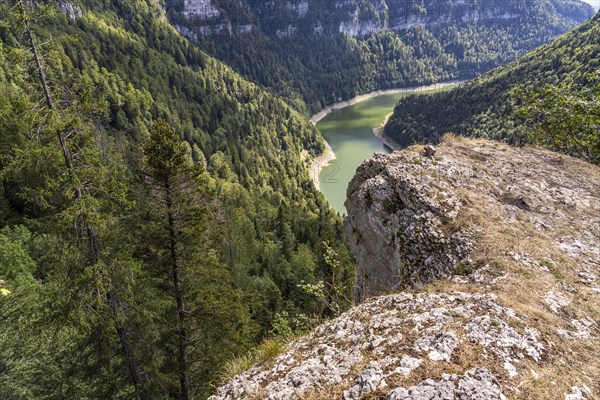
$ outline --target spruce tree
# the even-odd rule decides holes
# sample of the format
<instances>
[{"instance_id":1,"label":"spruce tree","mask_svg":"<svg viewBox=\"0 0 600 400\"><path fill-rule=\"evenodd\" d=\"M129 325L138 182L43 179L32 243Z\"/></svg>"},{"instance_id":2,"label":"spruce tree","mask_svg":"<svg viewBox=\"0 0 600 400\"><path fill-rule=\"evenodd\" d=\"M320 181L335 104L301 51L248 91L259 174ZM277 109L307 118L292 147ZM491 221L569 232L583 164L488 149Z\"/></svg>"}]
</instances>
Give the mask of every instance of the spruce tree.
<instances>
[{"instance_id":1,"label":"spruce tree","mask_svg":"<svg viewBox=\"0 0 600 400\"><path fill-rule=\"evenodd\" d=\"M252 323L227 270L220 261L224 237L221 227L223 220L215 199L215 183L201 167L194 164L174 129L165 120L157 120L144 149L144 159L142 171L143 182L150 195L146 212L147 222L143 230L144 253L148 255L146 266L148 273L154 276L167 300L162 311L165 324L162 328L163 338L164 364L161 368L177 378L178 387L170 391L171 396L187 400L195 396L207 394L209 378L214 377L215 367L224 361L229 350L234 353L244 348L249 344Z\"/></svg>"}]
</instances>

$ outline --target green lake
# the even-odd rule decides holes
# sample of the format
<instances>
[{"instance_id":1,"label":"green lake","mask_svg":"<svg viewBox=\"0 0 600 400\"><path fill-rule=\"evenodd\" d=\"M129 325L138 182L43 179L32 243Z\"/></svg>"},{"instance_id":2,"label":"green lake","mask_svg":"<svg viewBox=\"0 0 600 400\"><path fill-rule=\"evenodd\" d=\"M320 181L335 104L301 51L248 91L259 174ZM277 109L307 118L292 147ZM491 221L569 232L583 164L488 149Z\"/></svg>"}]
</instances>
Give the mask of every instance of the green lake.
<instances>
[{"instance_id":1,"label":"green lake","mask_svg":"<svg viewBox=\"0 0 600 400\"><path fill-rule=\"evenodd\" d=\"M385 146L380 139L373 135L372 130L383 123L386 115L392 112L399 99L413 93L409 91L391 94L384 94L332 112L315 125L330 145L337 158L322 170L319 176L320 188L332 207L342 214L347 214L344 205L347 186L354 174L357 167L366 159L370 157L376 152L391 153L390 149ZM440 88L428 91L419 90L419 93L439 91Z\"/></svg>"}]
</instances>

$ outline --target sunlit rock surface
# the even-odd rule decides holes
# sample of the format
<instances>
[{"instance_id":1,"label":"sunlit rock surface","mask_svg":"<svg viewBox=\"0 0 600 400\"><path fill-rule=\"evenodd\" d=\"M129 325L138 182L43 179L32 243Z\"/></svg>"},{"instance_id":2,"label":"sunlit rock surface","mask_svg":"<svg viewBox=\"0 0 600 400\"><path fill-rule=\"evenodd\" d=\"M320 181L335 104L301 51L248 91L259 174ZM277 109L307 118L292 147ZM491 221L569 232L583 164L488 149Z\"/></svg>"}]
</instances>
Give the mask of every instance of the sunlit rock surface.
<instances>
[{"instance_id":1,"label":"sunlit rock surface","mask_svg":"<svg viewBox=\"0 0 600 400\"><path fill-rule=\"evenodd\" d=\"M498 143L449 137L434 150L418 146L388 155L377 155L360 166L348 190L346 230L357 262L359 305L316 328L312 333L293 342L277 357L260 362L219 388L210 400L241 399L384 399L388 400L455 399L594 399L600 391L598 349L599 338L600 292L598 280L600 269L600 168L576 159L534 148L514 148Z\"/></svg>"},{"instance_id":2,"label":"sunlit rock surface","mask_svg":"<svg viewBox=\"0 0 600 400\"><path fill-rule=\"evenodd\" d=\"M237 28L243 25L254 24L269 35L281 37L294 35L301 32L311 34L330 34L341 33L356 37L366 36L387 29L395 31L403 31L416 27L428 27L435 28L447 24L485 23L497 21L514 21L517 25L527 12L522 5L499 0L482 2L464 1L447 1L429 0L425 1L385 0L355 1L357 0L336 1L292 0L217 2L210 0L184 0L182 14L185 18L201 23L199 32L206 35L222 34L241 31ZM572 20L582 21L591 15L592 8L586 5L574 3L570 7L564 8L559 1L550 1L547 5L548 9ZM220 25L231 26L231 30L209 29ZM181 4L177 2L167 0L167 3Z\"/></svg>"}]
</instances>

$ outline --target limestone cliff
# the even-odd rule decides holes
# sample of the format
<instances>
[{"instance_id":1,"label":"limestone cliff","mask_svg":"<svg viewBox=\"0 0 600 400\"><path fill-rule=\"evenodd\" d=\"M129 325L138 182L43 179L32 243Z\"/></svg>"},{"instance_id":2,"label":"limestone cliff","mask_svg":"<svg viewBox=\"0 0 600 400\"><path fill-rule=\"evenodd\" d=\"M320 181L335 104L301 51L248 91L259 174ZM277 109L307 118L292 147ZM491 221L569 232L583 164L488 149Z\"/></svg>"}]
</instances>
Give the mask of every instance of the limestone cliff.
<instances>
[{"instance_id":1,"label":"limestone cliff","mask_svg":"<svg viewBox=\"0 0 600 400\"><path fill-rule=\"evenodd\" d=\"M515 149L499 143L448 138L435 151L418 146L388 155L376 155L362 164L348 189L346 232L357 262L358 290L362 303L337 318L316 328L310 335L291 342L281 355L258 364L217 390L211 400L232 399L593 399L600 395L600 363L598 359L600 300L598 277L600 270L600 168L582 161L534 148Z\"/></svg>"},{"instance_id":2,"label":"limestone cliff","mask_svg":"<svg viewBox=\"0 0 600 400\"><path fill-rule=\"evenodd\" d=\"M311 35L332 34L340 33L356 37L366 36L383 30L402 31L417 27L441 27L451 23L491 23L501 21L512 21L519 24L526 13L545 10L569 22L586 20L593 12L591 6L572 0L562 0L530 1L531 4L491 0L485 2L436 0L419 1L413 0L370 0L366 1L346 0L337 0L326 2L310 0L286 0L258 1L242 0L234 2L225 2L217 0L166 0L169 9L182 15L194 32L201 35L246 34L258 29L270 36L285 37L302 33ZM186 29L182 31L188 35L193 33Z\"/></svg>"},{"instance_id":3,"label":"limestone cliff","mask_svg":"<svg viewBox=\"0 0 600 400\"><path fill-rule=\"evenodd\" d=\"M370 293L382 293L405 286L420 287L436 278L453 274L457 265L470 265L471 233L467 230L453 230L452 226L461 210L462 204L445 179L441 179L440 174L445 172L442 159L439 164L433 159L412 153L396 153L392 158L380 153L361 165L349 185L346 205L349 215L345 222L345 234L357 261L357 274L356 297L358 301ZM427 171L428 163L435 166L433 171ZM465 172L451 170L455 175Z\"/></svg>"}]
</instances>

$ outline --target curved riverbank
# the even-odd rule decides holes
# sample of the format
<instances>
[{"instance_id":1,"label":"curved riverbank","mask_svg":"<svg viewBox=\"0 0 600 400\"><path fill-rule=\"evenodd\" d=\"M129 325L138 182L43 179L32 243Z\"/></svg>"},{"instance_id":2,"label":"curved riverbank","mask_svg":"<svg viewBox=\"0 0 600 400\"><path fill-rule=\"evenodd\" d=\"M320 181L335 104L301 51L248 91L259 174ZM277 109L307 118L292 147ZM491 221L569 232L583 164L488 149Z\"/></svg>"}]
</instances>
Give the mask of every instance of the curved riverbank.
<instances>
[{"instance_id":1,"label":"curved riverbank","mask_svg":"<svg viewBox=\"0 0 600 400\"><path fill-rule=\"evenodd\" d=\"M336 158L334 153L331 147L328 142L324 140L325 149L321 154L313 159L309 167L309 173L314 185L316 189L320 191L320 185L319 176L322 170L332 161Z\"/></svg>"},{"instance_id":2,"label":"curved riverbank","mask_svg":"<svg viewBox=\"0 0 600 400\"><path fill-rule=\"evenodd\" d=\"M403 87L395 89L379 90L360 95L348 100L331 104L312 116L309 120L314 126L333 111L357 104L364 101L379 96L407 92L414 92L441 89L445 87L459 84L465 81L448 81L424 86ZM309 174L317 190L320 190L320 185L319 176L322 170L332 161L336 158L335 154L329 144L325 140L325 149L323 153L313 159L309 166ZM383 137L381 133L373 130L373 134L379 138L385 145L393 149L399 146L390 139ZM389 114L381 127L383 127L391 115Z\"/></svg>"},{"instance_id":3,"label":"curved riverbank","mask_svg":"<svg viewBox=\"0 0 600 400\"><path fill-rule=\"evenodd\" d=\"M335 103L327 106L312 116L309 120L313 125L315 125L330 113L338 109L353 105L358 103L381 95L401 93L401 92L424 91L437 89L441 89L445 87L460 84L466 82L463 80L442 82L423 86L414 86L391 89L373 91L365 94L359 95L351 99Z\"/></svg>"},{"instance_id":4,"label":"curved riverbank","mask_svg":"<svg viewBox=\"0 0 600 400\"><path fill-rule=\"evenodd\" d=\"M393 112L386 115L384 121L377 127L372 130L373 135L380 139L384 144L384 145L393 150L395 150L401 147L397 142L390 138L384 136L384 128L387 123L393 114Z\"/></svg>"}]
</instances>

